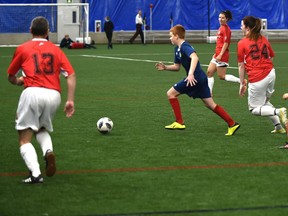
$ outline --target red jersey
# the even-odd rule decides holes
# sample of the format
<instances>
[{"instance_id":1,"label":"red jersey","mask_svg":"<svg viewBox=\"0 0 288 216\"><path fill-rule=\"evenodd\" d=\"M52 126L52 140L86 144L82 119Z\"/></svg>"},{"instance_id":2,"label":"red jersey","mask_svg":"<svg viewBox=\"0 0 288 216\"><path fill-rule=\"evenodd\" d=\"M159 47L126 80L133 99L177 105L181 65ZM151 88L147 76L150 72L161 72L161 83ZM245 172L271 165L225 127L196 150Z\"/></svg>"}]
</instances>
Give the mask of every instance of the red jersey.
<instances>
[{"instance_id":1,"label":"red jersey","mask_svg":"<svg viewBox=\"0 0 288 216\"><path fill-rule=\"evenodd\" d=\"M61 91L60 82L60 73L64 73L65 76L68 76L74 73L74 70L63 51L58 47L45 39L35 38L23 44L18 47L15 52L11 63L7 71L9 75L16 75L20 69L23 71L24 87L42 87L56 90L60 92Z\"/></svg>"},{"instance_id":2,"label":"red jersey","mask_svg":"<svg viewBox=\"0 0 288 216\"><path fill-rule=\"evenodd\" d=\"M215 55L214 55L215 57L219 55L224 44L224 43L228 43L228 47L223 55L223 56L228 55L228 57L227 61L228 63L229 55L229 49L231 38L231 31L229 26L227 25L221 25L219 29L218 28L216 44ZM225 61L224 60L221 59L221 61ZM225 60L226 63L226 58Z\"/></svg>"},{"instance_id":3,"label":"red jersey","mask_svg":"<svg viewBox=\"0 0 288 216\"><path fill-rule=\"evenodd\" d=\"M261 36L257 41L253 41L248 38L244 38L238 42L238 49L237 53L238 62L240 63L244 63L246 72L248 76L249 82L253 83L261 80L267 76L273 68L273 64L271 60L275 55L275 54L270 44L266 38L267 37Z\"/></svg>"}]
</instances>

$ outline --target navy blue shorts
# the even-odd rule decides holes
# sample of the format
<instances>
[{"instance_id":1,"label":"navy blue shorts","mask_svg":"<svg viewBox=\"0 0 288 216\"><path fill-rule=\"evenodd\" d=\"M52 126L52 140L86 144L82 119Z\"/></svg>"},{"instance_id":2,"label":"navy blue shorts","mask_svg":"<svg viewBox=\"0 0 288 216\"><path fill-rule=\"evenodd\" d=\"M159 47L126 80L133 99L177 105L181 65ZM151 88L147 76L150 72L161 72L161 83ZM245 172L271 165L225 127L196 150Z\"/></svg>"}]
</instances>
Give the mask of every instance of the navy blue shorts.
<instances>
[{"instance_id":1,"label":"navy blue shorts","mask_svg":"<svg viewBox=\"0 0 288 216\"><path fill-rule=\"evenodd\" d=\"M187 79L186 78L177 83L173 86L175 90L182 94L186 94L190 97L197 98L207 98L211 97L211 94L210 89L208 85L208 79L202 79L200 82L197 80L198 81L196 85L192 86L186 86L187 82L183 80Z\"/></svg>"}]
</instances>

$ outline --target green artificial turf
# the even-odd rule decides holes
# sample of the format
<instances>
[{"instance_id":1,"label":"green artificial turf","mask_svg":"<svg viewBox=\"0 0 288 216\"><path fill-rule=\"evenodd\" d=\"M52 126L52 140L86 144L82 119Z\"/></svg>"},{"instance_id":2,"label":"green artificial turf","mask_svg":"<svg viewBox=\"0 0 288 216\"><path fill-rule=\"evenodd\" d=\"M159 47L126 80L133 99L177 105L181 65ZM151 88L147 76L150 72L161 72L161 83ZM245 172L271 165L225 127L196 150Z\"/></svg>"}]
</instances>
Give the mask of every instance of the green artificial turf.
<instances>
[{"instance_id":1,"label":"green artificial turf","mask_svg":"<svg viewBox=\"0 0 288 216\"><path fill-rule=\"evenodd\" d=\"M174 47L168 44L152 45L115 45L113 50L108 50L106 45L97 45L97 49L64 50L77 73L76 112L72 119L67 119L63 112L66 95L65 81L62 77L63 90L61 106L54 120L54 130L52 136L57 163L57 174L51 178L44 176L44 185L23 185L19 181L27 176L26 168L19 153L17 133L14 128L14 121L17 104L22 88L8 84L6 72L15 48L1 48L0 58L1 62L0 89L1 98L0 127L1 140L0 151L0 216L45 216L140 215L199 215L228 216L257 215L282 216L288 214L288 157L288 151L278 149L285 141L285 134L269 134L274 127L268 118L253 116L249 113L247 106L247 97L242 98L238 96L239 84L219 80L215 74L214 101L224 107L235 120L242 126L233 137L226 137L227 127L225 122L205 107L200 99L193 100L184 95L179 98L186 127L185 131L166 131L164 126L173 122L174 118L166 94L169 88L185 76L183 67L179 73L158 71L153 67L156 61L174 62ZM274 95L271 101L276 107L287 106L287 102L281 99L283 93L288 92L287 43L272 43L276 56L274 61L277 75ZM215 44L193 44L205 72L215 48ZM110 134L102 135L96 129L96 121L105 115L114 121L114 128ZM231 52L230 67L227 72L238 76L236 53L236 44L231 44ZM44 163L38 143L32 140L38 153L40 164L44 174Z\"/></svg>"}]
</instances>

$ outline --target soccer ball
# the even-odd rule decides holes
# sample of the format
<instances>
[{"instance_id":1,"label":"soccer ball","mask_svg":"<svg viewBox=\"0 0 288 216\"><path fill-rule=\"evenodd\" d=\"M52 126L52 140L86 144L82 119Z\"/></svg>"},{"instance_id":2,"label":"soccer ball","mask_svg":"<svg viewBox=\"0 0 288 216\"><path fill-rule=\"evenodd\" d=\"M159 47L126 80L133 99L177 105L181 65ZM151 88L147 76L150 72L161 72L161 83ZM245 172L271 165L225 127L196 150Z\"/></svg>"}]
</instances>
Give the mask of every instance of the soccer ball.
<instances>
[{"instance_id":1,"label":"soccer ball","mask_svg":"<svg viewBox=\"0 0 288 216\"><path fill-rule=\"evenodd\" d=\"M113 122L110 118L106 117L104 117L100 118L97 122L96 127L97 125L97 129L100 133L105 134L110 133L113 128Z\"/></svg>"}]
</instances>

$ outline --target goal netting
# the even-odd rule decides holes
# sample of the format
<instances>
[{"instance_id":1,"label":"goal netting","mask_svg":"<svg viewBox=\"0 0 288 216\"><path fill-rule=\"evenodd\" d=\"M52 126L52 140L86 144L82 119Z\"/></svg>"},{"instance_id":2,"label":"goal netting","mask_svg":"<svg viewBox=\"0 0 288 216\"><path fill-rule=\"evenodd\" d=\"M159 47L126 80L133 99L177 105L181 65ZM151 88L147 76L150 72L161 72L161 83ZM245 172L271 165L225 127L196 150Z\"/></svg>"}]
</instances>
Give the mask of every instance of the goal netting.
<instances>
[{"instance_id":1,"label":"goal netting","mask_svg":"<svg viewBox=\"0 0 288 216\"><path fill-rule=\"evenodd\" d=\"M46 18L49 22L50 26L50 33L57 33L57 42L61 41L65 34L69 34L71 38L75 40L78 39L87 41L89 37L89 3L52 3L50 4L0 4L0 33L29 33L29 30L31 22L36 16L42 16Z\"/></svg>"}]
</instances>

